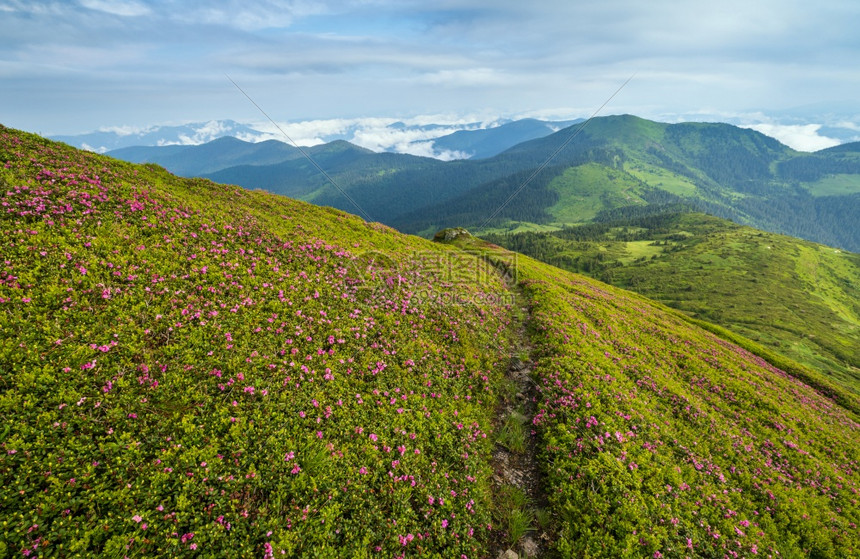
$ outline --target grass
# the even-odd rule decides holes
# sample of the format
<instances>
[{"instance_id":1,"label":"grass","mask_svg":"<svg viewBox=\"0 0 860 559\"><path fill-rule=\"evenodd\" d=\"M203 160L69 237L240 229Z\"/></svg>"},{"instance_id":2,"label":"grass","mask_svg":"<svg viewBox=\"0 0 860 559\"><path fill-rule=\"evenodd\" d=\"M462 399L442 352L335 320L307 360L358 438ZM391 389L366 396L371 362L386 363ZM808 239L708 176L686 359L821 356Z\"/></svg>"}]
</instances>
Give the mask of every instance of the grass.
<instances>
[{"instance_id":1,"label":"grass","mask_svg":"<svg viewBox=\"0 0 860 559\"><path fill-rule=\"evenodd\" d=\"M511 548L516 545L527 532L534 530L534 514L530 508L530 502L525 492L519 487L512 485L503 485L497 493L497 500L494 510L494 520L503 528L508 540L508 544Z\"/></svg>"},{"instance_id":2,"label":"grass","mask_svg":"<svg viewBox=\"0 0 860 559\"><path fill-rule=\"evenodd\" d=\"M591 220L602 210L625 206L646 203L634 192L641 185L625 173L599 164L591 163L566 169L562 175L552 181L548 187L559 194L559 200L547 210L558 223L583 223Z\"/></svg>"},{"instance_id":3,"label":"grass","mask_svg":"<svg viewBox=\"0 0 860 559\"><path fill-rule=\"evenodd\" d=\"M496 442L506 448L510 451L519 454L525 453L526 448L526 438L527 434L525 424L525 416L516 412L507 415L499 428L496 438Z\"/></svg>"},{"instance_id":4,"label":"grass","mask_svg":"<svg viewBox=\"0 0 860 559\"><path fill-rule=\"evenodd\" d=\"M640 161L626 165L625 170L633 176L645 183L679 196L691 196L697 193L697 187L691 180L663 168Z\"/></svg>"},{"instance_id":5,"label":"grass","mask_svg":"<svg viewBox=\"0 0 860 559\"><path fill-rule=\"evenodd\" d=\"M805 184L806 189L814 196L836 196L856 193L860 191L860 178L858 175L844 174L829 175L814 182Z\"/></svg>"},{"instance_id":6,"label":"grass","mask_svg":"<svg viewBox=\"0 0 860 559\"><path fill-rule=\"evenodd\" d=\"M533 520L533 513L528 509L513 509L507 517L506 530L509 537L509 545L514 546L520 541L525 534L534 529Z\"/></svg>"},{"instance_id":7,"label":"grass","mask_svg":"<svg viewBox=\"0 0 860 559\"><path fill-rule=\"evenodd\" d=\"M566 239L563 232L544 236L501 237L494 240L569 270L586 273L615 285L633 290L698 318L724 326L790 358L822 372L855 392L860 392L860 292L856 278L860 277L860 256L802 240L755 230L702 214L681 214L656 218L614 227L588 241Z\"/></svg>"},{"instance_id":8,"label":"grass","mask_svg":"<svg viewBox=\"0 0 860 559\"><path fill-rule=\"evenodd\" d=\"M179 179L155 167L126 164L0 127L0 251L0 555L176 557L483 557L501 532L513 543L548 518L558 520L551 552L570 557L778 555L845 558L858 555L860 401L855 395L758 344L642 297L522 256L516 259L519 306L529 308L528 317L511 307L507 283L485 261L512 262L513 255L468 236L447 245L430 243L328 208L200 180ZM533 422L549 511L537 515L525 491L510 485L492 493L492 421L509 387L502 383L526 322L536 394ZM823 281L827 259L819 255L819 286L829 301L839 301L840 279ZM817 276L807 257L801 272L767 263L780 271ZM730 243L719 262L735 260Z\"/></svg>"}]
</instances>

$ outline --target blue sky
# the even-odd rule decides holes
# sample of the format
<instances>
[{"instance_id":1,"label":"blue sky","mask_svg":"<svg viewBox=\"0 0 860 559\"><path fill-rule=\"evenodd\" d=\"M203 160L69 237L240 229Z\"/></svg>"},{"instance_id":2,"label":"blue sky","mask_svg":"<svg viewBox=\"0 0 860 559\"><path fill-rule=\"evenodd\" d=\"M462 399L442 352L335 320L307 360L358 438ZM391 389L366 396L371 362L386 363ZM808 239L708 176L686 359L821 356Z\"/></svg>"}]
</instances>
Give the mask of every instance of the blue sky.
<instances>
[{"instance_id":1,"label":"blue sky","mask_svg":"<svg viewBox=\"0 0 860 559\"><path fill-rule=\"evenodd\" d=\"M588 116L632 74L636 76L606 109L605 114L631 113L660 120L721 120L765 126L795 126L797 134L821 133L815 126L842 124L858 127L857 93L860 89L860 4L853 0L724 0L720 1L606 0L601 2L478 0L422 2L403 0L312 1L298 0L0 0L0 123L46 134L71 134L113 126L141 127L154 124L223 119L259 121L261 116L224 76L229 73L275 120L286 122L339 118L438 116L450 120L526 116L565 118Z\"/></svg>"}]
</instances>

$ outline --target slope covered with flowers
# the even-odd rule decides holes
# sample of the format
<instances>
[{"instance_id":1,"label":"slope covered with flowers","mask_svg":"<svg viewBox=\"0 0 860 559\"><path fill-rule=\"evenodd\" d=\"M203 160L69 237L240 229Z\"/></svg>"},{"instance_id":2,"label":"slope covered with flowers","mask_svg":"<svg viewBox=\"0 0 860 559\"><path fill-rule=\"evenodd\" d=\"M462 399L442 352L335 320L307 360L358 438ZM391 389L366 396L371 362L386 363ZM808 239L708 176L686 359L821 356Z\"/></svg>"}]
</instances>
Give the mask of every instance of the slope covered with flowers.
<instances>
[{"instance_id":1,"label":"slope covered with flowers","mask_svg":"<svg viewBox=\"0 0 860 559\"><path fill-rule=\"evenodd\" d=\"M848 392L821 394L762 359L695 326L676 313L642 297L520 256L517 262L518 279L531 305L531 336L535 349L535 380L539 386L538 409L533 421L540 443L548 498L559 522L558 551L565 557L796 557L839 558L860 556L860 427L858 399ZM505 254L499 247L482 245L489 255Z\"/></svg>"},{"instance_id":2,"label":"slope covered with flowers","mask_svg":"<svg viewBox=\"0 0 860 559\"><path fill-rule=\"evenodd\" d=\"M530 310L527 320L537 392L533 419L548 508L539 520L555 538L547 544L562 557L857 557L860 553L860 420L854 395L819 391L651 301L463 237L446 246L408 237L340 212L207 181L179 179L156 167L128 165L0 126L0 556L217 557L482 557L502 537L494 526L491 457L495 408L506 390L504 370L519 347L521 314L507 285L486 260L496 260L515 275Z\"/></svg>"},{"instance_id":3,"label":"slope covered with flowers","mask_svg":"<svg viewBox=\"0 0 860 559\"><path fill-rule=\"evenodd\" d=\"M126 164L0 127L0 512L0 556L316 556L481 556L489 532L488 438L495 399L493 387L508 331L508 309L493 299L505 286L495 274L481 273L479 261L446 247L402 235L341 212L206 181L179 179L157 168ZM434 294L456 295L463 304L438 304Z\"/></svg>"}]
</instances>

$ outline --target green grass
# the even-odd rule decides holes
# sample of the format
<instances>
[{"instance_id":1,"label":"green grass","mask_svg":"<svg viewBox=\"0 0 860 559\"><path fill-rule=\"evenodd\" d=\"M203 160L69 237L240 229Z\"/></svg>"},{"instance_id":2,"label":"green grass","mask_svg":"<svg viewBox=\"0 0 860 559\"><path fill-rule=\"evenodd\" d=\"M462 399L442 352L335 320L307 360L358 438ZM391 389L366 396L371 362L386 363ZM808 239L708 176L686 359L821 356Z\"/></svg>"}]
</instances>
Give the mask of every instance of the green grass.
<instances>
[{"instance_id":1,"label":"green grass","mask_svg":"<svg viewBox=\"0 0 860 559\"><path fill-rule=\"evenodd\" d=\"M510 547L514 547L526 533L534 529L535 514L530 508L530 502L528 497L522 489L513 485L503 485L498 489L494 511L494 519L503 529L507 537L507 543Z\"/></svg>"},{"instance_id":2,"label":"green grass","mask_svg":"<svg viewBox=\"0 0 860 559\"><path fill-rule=\"evenodd\" d=\"M636 291L695 317L724 326L792 359L821 372L856 392L860 392L860 285L860 255L785 236L762 232L701 214L681 214L630 222L624 226L614 226L586 241L566 239L563 232L540 236L492 237L493 242L503 244L567 269L587 273L610 283Z\"/></svg>"},{"instance_id":3,"label":"green grass","mask_svg":"<svg viewBox=\"0 0 860 559\"><path fill-rule=\"evenodd\" d=\"M637 161L626 166L625 170L633 176L645 183L679 196L690 196L695 194L697 190L696 186L690 179L672 172L667 169L641 161Z\"/></svg>"},{"instance_id":4,"label":"green grass","mask_svg":"<svg viewBox=\"0 0 860 559\"><path fill-rule=\"evenodd\" d=\"M506 529L509 539L509 545L514 546L520 541L525 534L534 529L534 514L528 509L512 509L506 520Z\"/></svg>"},{"instance_id":5,"label":"green grass","mask_svg":"<svg viewBox=\"0 0 860 559\"><path fill-rule=\"evenodd\" d=\"M850 194L860 192L860 176L848 174L833 174L820 179L812 183L805 184L806 189L814 196L834 196Z\"/></svg>"},{"instance_id":6,"label":"green grass","mask_svg":"<svg viewBox=\"0 0 860 559\"><path fill-rule=\"evenodd\" d=\"M557 222L574 224L590 221L602 210L645 203L635 192L641 185L626 173L598 164L590 163L567 169L562 175L551 182L549 188L556 191L560 198L555 204L546 210Z\"/></svg>"},{"instance_id":7,"label":"green grass","mask_svg":"<svg viewBox=\"0 0 860 559\"><path fill-rule=\"evenodd\" d=\"M623 243L623 249L627 255L617 260L625 264L629 264L638 259L655 257L663 254L663 247L654 245L653 241L646 240L644 241L632 241Z\"/></svg>"},{"instance_id":8,"label":"green grass","mask_svg":"<svg viewBox=\"0 0 860 559\"><path fill-rule=\"evenodd\" d=\"M514 453L521 454L525 452L526 448L526 437L525 418L521 413L514 412L506 416L499 428L496 437L496 442Z\"/></svg>"}]
</instances>

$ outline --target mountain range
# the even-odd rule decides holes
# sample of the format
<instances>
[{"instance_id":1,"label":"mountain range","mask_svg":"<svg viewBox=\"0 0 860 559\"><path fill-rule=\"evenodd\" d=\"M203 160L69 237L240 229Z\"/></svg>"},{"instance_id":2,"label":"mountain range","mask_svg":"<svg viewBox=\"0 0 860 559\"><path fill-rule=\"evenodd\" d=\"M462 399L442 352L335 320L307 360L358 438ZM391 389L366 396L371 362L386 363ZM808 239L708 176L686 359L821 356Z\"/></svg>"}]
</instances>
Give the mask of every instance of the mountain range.
<instances>
[{"instance_id":1,"label":"mountain range","mask_svg":"<svg viewBox=\"0 0 860 559\"><path fill-rule=\"evenodd\" d=\"M261 142L266 140L297 141L300 146L314 145L342 140L373 150L428 156L444 160L490 157L515 144L547 135L581 120L551 121L526 118L522 119L494 119L487 121L458 121L450 123L425 123L419 118L408 123L392 119L363 119L286 123L244 124L229 120L214 120L209 122L145 127L113 127L86 134L51 136L56 140L84 149L101 153L131 147L195 146L226 137L234 137L250 142Z\"/></svg>"},{"instance_id":2,"label":"mountain range","mask_svg":"<svg viewBox=\"0 0 860 559\"><path fill-rule=\"evenodd\" d=\"M376 153L341 140L305 149L314 163L290 146L264 142L258 144L222 139L202 146L130 148L110 154L134 162L156 162L181 175L207 177L219 182L258 188L358 213L408 232L427 236L444 227L462 226L478 232L560 229L569 225L657 212L664 206L679 204L764 230L800 237L851 251L860 251L860 143L849 143L812 153L798 152L754 130L718 123L664 124L628 115L596 118L520 144L505 126L447 136L448 148L505 150L485 158L450 161L392 153ZM318 170L317 165L333 180L333 184Z\"/></svg>"}]
</instances>

